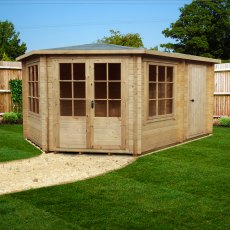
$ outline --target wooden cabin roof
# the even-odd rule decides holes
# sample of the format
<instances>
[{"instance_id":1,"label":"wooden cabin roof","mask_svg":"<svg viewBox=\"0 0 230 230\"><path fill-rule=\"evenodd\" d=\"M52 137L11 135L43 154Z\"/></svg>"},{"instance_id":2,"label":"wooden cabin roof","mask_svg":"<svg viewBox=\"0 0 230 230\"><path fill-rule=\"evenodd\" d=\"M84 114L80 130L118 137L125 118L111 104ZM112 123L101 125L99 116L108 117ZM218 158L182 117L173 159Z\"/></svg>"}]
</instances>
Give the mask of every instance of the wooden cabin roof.
<instances>
[{"instance_id":1,"label":"wooden cabin roof","mask_svg":"<svg viewBox=\"0 0 230 230\"><path fill-rule=\"evenodd\" d=\"M135 49L141 50L139 49L143 50L145 48L138 48L123 46L111 44L95 43L91 43L93 44L88 44L72 46L56 48L48 49L51 50L137 50Z\"/></svg>"},{"instance_id":2,"label":"wooden cabin roof","mask_svg":"<svg viewBox=\"0 0 230 230\"><path fill-rule=\"evenodd\" d=\"M56 48L39 50L35 50L27 53L17 58L17 61L21 61L31 56L48 55L104 55L135 55L140 56L144 55L161 57L170 58L198 61L212 63L220 63L221 61L217 59L214 59L203 57L191 55L176 53L170 53L157 51L153 50L149 50L144 48L135 48L131 47L121 46L110 44L101 44L94 43L92 44L88 44Z\"/></svg>"}]
</instances>

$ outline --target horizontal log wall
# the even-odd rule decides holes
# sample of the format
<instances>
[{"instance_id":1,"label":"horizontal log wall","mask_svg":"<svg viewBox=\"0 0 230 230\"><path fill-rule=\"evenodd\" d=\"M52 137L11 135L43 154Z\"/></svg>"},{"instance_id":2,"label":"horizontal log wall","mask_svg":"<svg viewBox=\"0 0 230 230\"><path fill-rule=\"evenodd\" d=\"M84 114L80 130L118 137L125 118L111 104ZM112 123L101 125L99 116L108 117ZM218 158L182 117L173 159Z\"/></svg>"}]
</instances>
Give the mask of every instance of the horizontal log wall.
<instances>
[{"instance_id":1,"label":"horizontal log wall","mask_svg":"<svg viewBox=\"0 0 230 230\"><path fill-rule=\"evenodd\" d=\"M8 112L12 111L12 106L11 95L10 91L9 80L14 79L22 79L21 68L22 70L21 63L22 62L10 62L0 61L0 115L6 112Z\"/></svg>"},{"instance_id":2,"label":"horizontal log wall","mask_svg":"<svg viewBox=\"0 0 230 230\"><path fill-rule=\"evenodd\" d=\"M214 99L214 118L216 118L224 116L230 116L230 63L227 63L223 64L219 64L215 65L215 80Z\"/></svg>"}]
</instances>

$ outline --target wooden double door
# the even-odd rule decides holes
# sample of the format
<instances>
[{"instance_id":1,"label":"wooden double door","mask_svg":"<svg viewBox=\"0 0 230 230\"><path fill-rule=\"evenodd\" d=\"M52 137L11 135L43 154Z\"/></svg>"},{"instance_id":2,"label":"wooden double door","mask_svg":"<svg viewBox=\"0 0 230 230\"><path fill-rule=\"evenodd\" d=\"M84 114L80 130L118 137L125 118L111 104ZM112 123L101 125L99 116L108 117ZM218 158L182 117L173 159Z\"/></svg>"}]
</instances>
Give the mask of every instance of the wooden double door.
<instances>
[{"instance_id":1,"label":"wooden double door","mask_svg":"<svg viewBox=\"0 0 230 230\"><path fill-rule=\"evenodd\" d=\"M117 150L125 148L124 135L124 81L123 83L124 73L123 66L121 61L100 61L86 60L88 61L76 62L59 62L57 68L58 68L59 86L59 120L58 147L62 149L72 149L82 151L87 150Z\"/></svg>"}]
</instances>

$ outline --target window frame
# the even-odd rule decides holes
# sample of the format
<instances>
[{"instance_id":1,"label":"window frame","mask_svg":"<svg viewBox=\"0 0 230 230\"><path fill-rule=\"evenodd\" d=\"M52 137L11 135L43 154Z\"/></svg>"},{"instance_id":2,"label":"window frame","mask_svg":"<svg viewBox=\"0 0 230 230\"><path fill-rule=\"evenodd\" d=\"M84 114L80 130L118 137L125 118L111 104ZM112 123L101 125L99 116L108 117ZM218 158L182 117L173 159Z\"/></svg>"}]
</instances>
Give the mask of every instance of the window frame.
<instances>
[{"instance_id":1,"label":"window frame","mask_svg":"<svg viewBox=\"0 0 230 230\"><path fill-rule=\"evenodd\" d=\"M114 118L113 117L121 118L122 114L122 63L118 61L116 62L104 61L101 62L95 62L93 63L94 67L94 78L93 76L94 84L94 88L93 90L94 94L93 96L95 105L94 112L94 117ZM102 80L100 79L95 79L95 66L98 64L104 64L106 67L106 78ZM106 84L106 96L103 98L96 98L96 93L95 91L97 82L98 83L102 83ZM109 79L110 74L109 76L110 65L117 64L119 65L119 69L120 79ZM95 104L101 101L106 102L106 116L100 116L96 115L96 108L97 104ZM119 87L120 93L119 98L112 98L110 92L111 94L110 84L116 84L116 83L120 85L120 89ZM119 116L111 115L110 107L113 102L117 103L118 101L120 110L119 111Z\"/></svg>"},{"instance_id":2,"label":"window frame","mask_svg":"<svg viewBox=\"0 0 230 230\"><path fill-rule=\"evenodd\" d=\"M28 97L28 112L34 115L39 116L40 114L40 72L39 63L37 62L35 62L28 65L27 66L27 80L28 94L27 99ZM31 74L31 67L33 70L33 76L34 74L33 79L31 79L32 77L30 74ZM32 103L34 107L34 104L36 108L31 109L31 104ZM35 77L34 73L38 75ZM31 91L34 91L32 94ZM36 69L37 67L37 71ZM37 102L35 102L36 100ZM35 104L37 103L37 105Z\"/></svg>"},{"instance_id":3,"label":"window frame","mask_svg":"<svg viewBox=\"0 0 230 230\"><path fill-rule=\"evenodd\" d=\"M146 100L145 107L146 108L145 111L146 117L145 121L146 123L171 119L175 119L175 90L176 72L176 68L177 68L176 64L173 63L157 62L148 61L145 66L146 66L146 72L145 70L146 75L145 80L146 78L145 96ZM163 100L172 99L172 113L168 114L165 114L161 115L157 114L154 116L149 116L149 100L150 102L149 93L149 83L150 85L149 78L149 73L150 67L151 65L159 67L159 66L163 66L166 67L165 71L167 72L167 67L171 67L173 68L172 75L173 73L171 84L173 85L172 88L172 97L168 98L165 96L164 98L160 98ZM159 82L158 79L158 75L155 84L156 82L156 101L158 105L159 100L158 95L158 86ZM159 106L157 105L156 106L156 114L158 111ZM164 82L161 82L165 84L167 83L166 78ZM165 109L166 111L166 106ZM166 90L165 93L166 94Z\"/></svg>"},{"instance_id":4,"label":"window frame","mask_svg":"<svg viewBox=\"0 0 230 230\"><path fill-rule=\"evenodd\" d=\"M62 117L70 117L77 118L86 117L87 115L87 81L86 66L86 62L82 61L76 62L74 62L66 60L64 61L62 61L58 62L58 78L59 98L59 116ZM84 73L85 74L84 79L74 79L74 65L76 64L83 64L85 68ZM60 73L61 68L61 64L69 64L71 68L71 79L61 79L61 71ZM78 83L83 83L85 86L85 90L84 88L85 93L85 97L83 98L79 98L74 96L75 90L74 85ZM61 91L60 86L61 88L61 83L70 83L71 85L71 97L66 97L68 98L62 97L61 96ZM67 101L71 102L71 115L62 115L61 112L61 101ZM85 108L84 115L75 115L75 103L78 101L85 101Z\"/></svg>"}]
</instances>

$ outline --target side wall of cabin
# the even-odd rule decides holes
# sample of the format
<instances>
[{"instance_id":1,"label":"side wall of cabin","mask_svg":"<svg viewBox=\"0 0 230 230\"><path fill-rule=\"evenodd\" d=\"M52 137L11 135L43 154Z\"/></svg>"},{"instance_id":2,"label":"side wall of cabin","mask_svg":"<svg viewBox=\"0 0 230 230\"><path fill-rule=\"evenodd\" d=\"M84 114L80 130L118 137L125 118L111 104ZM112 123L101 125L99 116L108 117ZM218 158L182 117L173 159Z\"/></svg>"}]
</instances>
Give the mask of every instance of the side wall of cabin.
<instances>
[{"instance_id":1,"label":"side wall of cabin","mask_svg":"<svg viewBox=\"0 0 230 230\"><path fill-rule=\"evenodd\" d=\"M141 139L142 153L167 146L177 143L180 143L190 138L189 134L190 124L192 120L190 117L190 107L191 99L189 93L190 89L189 76L191 68L203 68L207 71L199 73L204 81L205 86L203 92L204 104L203 115L202 132L192 137L204 135L212 133L213 99L213 82L214 73L213 64L186 61L184 60L169 60L148 59L143 61L144 74L142 86L143 91L142 95L144 99L142 106L142 137ZM172 116L166 117L164 118L148 119L148 70L148 63L163 65L170 65L174 66L174 82L173 93L174 107ZM199 124L199 118L197 118L198 123L194 125Z\"/></svg>"},{"instance_id":2,"label":"side wall of cabin","mask_svg":"<svg viewBox=\"0 0 230 230\"><path fill-rule=\"evenodd\" d=\"M24 137L30 140L43 149L43 151L47 151L47 119L48 121L47 112L47 89L46 58L42 57L34 59L30 59L23 63L23 129ZM36 103L32 98L36 97ZM31 79L32 74L34 77L34 79ZM34 86L29 86L32 84Z\"/></svg>"}]
</instances>

